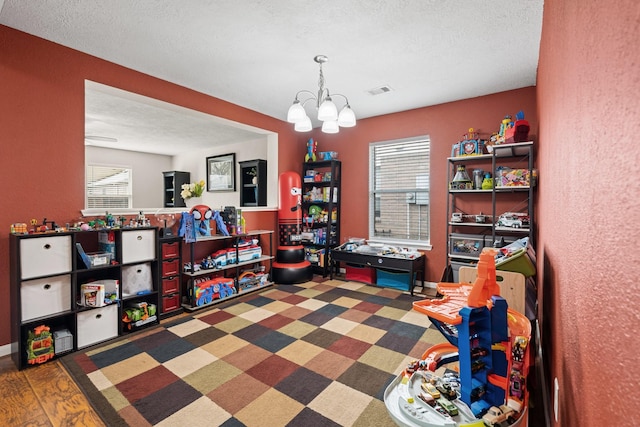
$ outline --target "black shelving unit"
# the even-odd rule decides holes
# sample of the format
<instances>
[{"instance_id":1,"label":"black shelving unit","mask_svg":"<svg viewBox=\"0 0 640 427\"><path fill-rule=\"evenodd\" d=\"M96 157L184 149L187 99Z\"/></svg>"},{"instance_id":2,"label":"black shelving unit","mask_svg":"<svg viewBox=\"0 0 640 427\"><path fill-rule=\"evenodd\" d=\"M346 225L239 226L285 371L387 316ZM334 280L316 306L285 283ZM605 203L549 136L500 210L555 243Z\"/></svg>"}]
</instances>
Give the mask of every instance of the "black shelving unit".
<instances>
[{"instance_id":1,"label":"black shelving unit","mask_svg":"<svg viewBox=\"0 0 640 427\"><path fill-rule=\"evenodd\" d=\"M302 206L303 210L302 243L305 248L306 259L311 262L314 272L326 277L330 272L331 267L330 258L331 249L337 247L340 242L340 208L341 186L341 162L337 160L326 160L328 161L308 162L303 163Z\"/></svg>"},{"instance_id":2,"label":"black shelving unit","mask_svg":"<svg viewBox=\"0 0 640 427\"><path fill-rule=\"evenodd\" d=\"M164 190L163 199L163 207L186 207L185 201L180 195L182 185L190 183L190 172L174 171L163 172L163 186Z\"/></svg>"},{"instance_id":3,"label":"black shelving unit","mask_svg":"<svg viewBox=\"0 0 640 427\"><path fill-rule=\"evenodd\" d=\"M10 235L10 270L11 326L12 342L16 343L16 351L11 355L19 370L42 363L53 358L159 323L158 315L147 310L148 316L144 318L125 319L129 308L159 307L157 227L135 228ZM33 334L39 334L37 345L29 345Z\"/></svg>"},{"instance_id":4,"label":"black shelving unit","mask_svg":"<svg viewBox=\"0 0 640 427\"><path fill-rule=\"evenodd\" d=\"M476 262L483 247L493 246L496 240L503 240L507 243L525 236L529 237L531 245L535 244L534 195L535 184L533 142L496 145L492 147L493 151L489 154L452 157L448 158L448 183L452 182L459 166L464 166L471 179L473 168L491 168L490 172L494 184L490 190L477 189L448 188L447 217L448 243L447 262L455 267ZM495 185L495 174L497 166L506 166L514 168L528 169L530 184L526 185L500 187ZM512 210L525 211L529 219L529 224L518 227L497 226L498 217L505 212L504 206L509 206ZM459 221L451 221L454 213L459 215ZM483 218L475 219L481 214ZM479 205L484 207L480 212Z\"/></svg>"},{"instance_id":5,"label":"black shelving unit","mask_svg":"<svg viewBox=\"0 0 640 427\"><path fill-rule=\"evenodd\" d=\"M267 161L260 159L239 162L240 168L240 207L263 206L267 206Z\"/></svg>"}]
</instances>

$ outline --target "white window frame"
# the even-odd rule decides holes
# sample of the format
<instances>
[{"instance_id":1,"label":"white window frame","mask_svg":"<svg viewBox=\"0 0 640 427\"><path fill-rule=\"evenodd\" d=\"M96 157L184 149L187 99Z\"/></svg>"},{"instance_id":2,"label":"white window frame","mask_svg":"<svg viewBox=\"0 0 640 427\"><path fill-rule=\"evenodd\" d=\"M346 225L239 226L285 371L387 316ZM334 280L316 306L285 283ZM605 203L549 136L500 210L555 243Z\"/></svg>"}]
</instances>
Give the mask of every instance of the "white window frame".
<instances>
[{"instance_id":1,"label":"white window frame","mask_svg":"<svg viewBox=\"0 0 640 427\"><path fill-rule=\"evenodd\" d=\"M133 205L133 167L126 165L94 164L87 164L85 170L85 206L87 210L112 211L120 211L124 209L131 209ZM98 168L113 169L114 173L117 173L117 169L128 172L128 183L120 189L118 194L111 195L107 194L103 196L97 195L90 195L90 185L89 180L92 175L91 170L94 168ZM102 207L89 207L89 198L105 198L103 199L117 198L121 200L126 197L127 202L127 206L113 205L108 204ZM110 179L107 176L105 180Z\"/></svg>"},{"instance_id":2,"label":"white window frame","mask_svg":"<svg viewBox=\"0 0 640 427\"><path fill-rule=\"evenodd\" d=\"M431 234L430 189L430 138L427 134L414 137L385 141L371 142L369 148L369 241L408 248L431 249L430 238ZM416 184L407 187L382 190L376 189L376 166L375 161L376 149L381 146L400 145L409 143L426 144L426 177L423 170L411 180ZM391 237L376 235L376 194L383 193L405 193L406 211L398 213L398 220L408 223L414 215L410 209L418 212L418 217L425 213L420 210L426 208L427 223L426 238L422 239ZM407 226L407 235L411 234ZM423 182L424 186L419 184Z\"/></svg>"}]
</instances>

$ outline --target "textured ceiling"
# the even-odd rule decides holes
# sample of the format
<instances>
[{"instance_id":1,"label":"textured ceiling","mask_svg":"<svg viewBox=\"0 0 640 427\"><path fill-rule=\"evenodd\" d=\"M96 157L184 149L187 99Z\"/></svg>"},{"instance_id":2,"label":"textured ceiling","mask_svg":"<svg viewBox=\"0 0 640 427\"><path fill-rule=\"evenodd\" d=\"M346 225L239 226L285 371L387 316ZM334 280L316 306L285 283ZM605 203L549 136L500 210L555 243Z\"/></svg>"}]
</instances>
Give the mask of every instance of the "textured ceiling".
<instances>
[{"instance_id":1,"label":"textured ceiling","mask_svg":"<svg viewBox=\"0 0 640 427\"><path fill-rule=\"evenodd\" d=\"M172 0L143 1L139 0L46 0L36 1L0 0L0 23L86 53L283 120L296 92L302 89L317 91L318 67L312 58L318 54L328 55L330 61L323 66L327 86L332 92L345 94L359 119L535 85L544 0L325 0L321 2L310 0L283 1L253 0L220 1L198 0L183 2ZM393 91L372 96L369 90L388 85Z\"/></svg>"}]
</instances>

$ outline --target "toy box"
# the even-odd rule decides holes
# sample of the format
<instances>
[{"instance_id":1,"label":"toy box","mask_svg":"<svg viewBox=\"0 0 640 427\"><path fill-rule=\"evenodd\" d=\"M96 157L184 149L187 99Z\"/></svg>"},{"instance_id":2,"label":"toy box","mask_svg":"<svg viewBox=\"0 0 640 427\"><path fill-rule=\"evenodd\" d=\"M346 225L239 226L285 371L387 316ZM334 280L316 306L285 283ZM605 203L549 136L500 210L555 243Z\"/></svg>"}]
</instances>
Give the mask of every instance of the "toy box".
<instances>
[{"instance_id":1,"label":"toy box","mask_svg":"<svg viewBox=\"0 0 640 427\"><path fill-rule=\"evenodd\" d=\"M305 259L311 263L320 267L324 267L325 253L326 253L324 248L320 249L318 248L307 247L305 250Z\"/></svg>"},{"instance_id":2,"label":"toy box","mask_svg":"<svg viewBox=\"0 0 640 427\"><path fill-rule=\"evenodd\" d=\"M449 255L453 257L475 258L479 258L480 254L485 246L492 244L490 236L456 233L451 233L449 237ZM485 242L487 237L489 241Z\"/></svg>"},{"instance_id":3,"label":"toy box","mask_svg":"<svg viewBox=\"0 0 640 427\"><path fill-rule=\"evenodd\" d=\"M238 262L245 262L250 261L254 259L259 259L262 255L262 251L261 247L256 245L255 246L251 245L253 246L241 247L238 248Z\"/></svg>"},{"instance_id":4,"label":"toy box","mask_svg":"<svg viewBox=\"0 0 640 427\"><path fill-rule=\"evenodd\" d=\"M411 290L411 285L410 274L407 272L393 271L389 271L381 269L377 269L376 273L377 277L376 284L379 286L393 288L401 290ZM414 284L416 277L416 273L414 273L413 282Z\"/></svg>"},{"instance_id":5,"label":"toy box","mask_svg":"<svg viewBox=\"0 0 640 427\"><path fill-rule=\"evenodd\" d=\"M62 330L54 331L53 333L55 354L58 355L65 352L73 350L73 336L69 330L64 329Z\"/></svg>"},{"instance_id":6,"label":"toy box","mask_svg":"<svg viewBox=\"0 0 640 427\"><path fill-rule=\"evenodd\" d=\"M115 233L112 231L100 231L99 234L99 250L102 252L107 252L111 255L111 259L116 259L115 246L116 248L115 241Z\"/></svg>"},{"instance_id":7,"label":"toy box","mask_svg":"<svg viewBox=\"0 0 640 427\"><path fill-rule=\"evenodd\" d=\"M96 267L105 266L109 265L111 263L111 259L112 255L108 252L98 252L96 253L88 253L87 255L90 261L90 264L92 268Z\"/></svg>"},{"instance_id":8,"label":"toy box","mask_svg":"<svg viewBox=\"0 0 640 427\"><path fill-rule=\"evenodd\" d=\"M503 168L496 172L495 181L496 188L497 187L528 186L530 185L530 173L528 169L515 169Z\"/></svg>"},{"instance_id":9,"label":"toy box","mask_svg":"<svg viewBox=\"0 0 640 427\"><path fill-rule=\"evenodd\" d=\"M118 280L101 280L80 285L80 298L78 302L79 305L87 307L101 307L117 301L119 285Z\"/></svg>"},{"instance_id":10,"label":"toy box","mask_svg":"<svg viewBox=\"0 0 640 427\"><path fill-rule=\"evenodd\" d=\"M365 267L355 266L347 264L346 267L346 280L350 280L372 284L376 283L376 269L369 267Z\"/></svg>"},{"instance_id":11,"label":"toy box","mask_svg":"<svg viewBox=\"0 0 640 427\"><path fill-rule=\"evenodd\" d=\"M496 270L517 272L522 274L526 277L530 277L536 274L536 268L534 260L532 260L533 254L533 249L529 243L529 239L525 237L514 242L500 249L500 251L496 256Z\"/></svg>"}]
</instances>

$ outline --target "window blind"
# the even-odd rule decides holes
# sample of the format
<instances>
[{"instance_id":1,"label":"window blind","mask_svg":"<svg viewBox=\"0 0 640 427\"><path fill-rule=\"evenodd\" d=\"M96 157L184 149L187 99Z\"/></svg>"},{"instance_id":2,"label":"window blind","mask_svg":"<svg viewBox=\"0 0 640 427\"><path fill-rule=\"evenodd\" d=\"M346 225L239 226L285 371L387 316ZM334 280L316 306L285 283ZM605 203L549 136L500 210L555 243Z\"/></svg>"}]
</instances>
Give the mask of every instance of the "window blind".
<instances>
[{"instance_id":1,"label":"window blind","mask_svg":"<svg viewBox=\"0 0 640 427\"><path fill-rule=\"evenodd\" d=\"M372 143L370 147L370 213L369 217L370 239L429 243L429 188L430 182L429 169L430 141L428 136L407 139Z\"/></svg>"},{"instance_id":2,"label":"window blind","mask_svg":"<svg viewBox=\"0 0 640 427\"><path fill-rule=\"evenodd\" d=\"M93 165L88 165L86 172L86 208L92 208L107 209L132 208L132 191L131 178L132 172L131 168Z\"/></svg>"}]
</instances>

